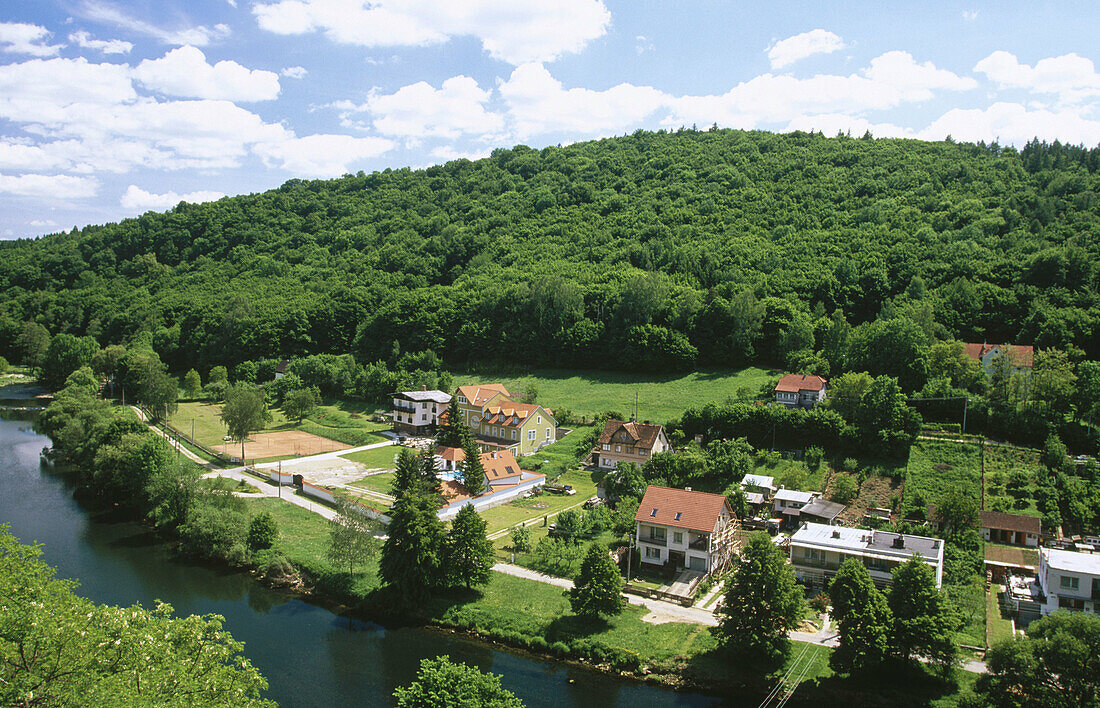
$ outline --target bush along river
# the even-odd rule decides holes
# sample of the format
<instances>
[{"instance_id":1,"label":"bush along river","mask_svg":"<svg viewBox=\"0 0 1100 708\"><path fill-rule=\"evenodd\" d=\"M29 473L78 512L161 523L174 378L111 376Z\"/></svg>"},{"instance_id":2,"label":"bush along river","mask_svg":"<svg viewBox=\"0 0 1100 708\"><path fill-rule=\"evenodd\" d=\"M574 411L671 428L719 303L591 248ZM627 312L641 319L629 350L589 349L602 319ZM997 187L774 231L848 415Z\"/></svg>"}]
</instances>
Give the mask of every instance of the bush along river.
<instances>
[{"instance_id":1,"label":"bush along river","mask_svg":"<svg viewBox=\"0 0 1100 708\"><path fill-rule=\"evenodd\" d=\"M393 688L413 681L421 659L442 654L503 676L502 683L530 706L710 706L726 703L721 699L651 686L576 666L523 656L457 635L417 628L388 629L378 624L341 617L287 593L267 588L244 573L177 560L166 543L148 527L115 511L90 508L74 497L74 488L63 472L40 465L40 453L51 441L33 429L33 412L0 411L0 523L10 524L13 533L25 543L42 543L44 561L57 568L59 576L80 581L77 592L97 602L126 606L138 602L150 608L156 600L168 601L180 615L214 613L224 616L226 629L245 644L245 653L270 681L266 696L285 706L390 706Z\"/></svg>"}]
</instances>

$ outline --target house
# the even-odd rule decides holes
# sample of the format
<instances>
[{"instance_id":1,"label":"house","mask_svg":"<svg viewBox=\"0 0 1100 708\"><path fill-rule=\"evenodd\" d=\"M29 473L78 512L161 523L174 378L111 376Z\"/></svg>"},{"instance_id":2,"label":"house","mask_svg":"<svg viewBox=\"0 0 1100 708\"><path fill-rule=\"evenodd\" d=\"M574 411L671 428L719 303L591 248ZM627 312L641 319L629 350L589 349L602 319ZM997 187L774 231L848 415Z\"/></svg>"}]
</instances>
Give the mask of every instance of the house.
<instances>
[{"instance_id":1,"label":"house","mask_svg":"<svg viewBox=\"0 0 1100 708\"><path fill-rule=\"evenodd\" d=\"M1005 582L1007 576L1019 576L1034 577L1038 569L1038 550L1029 548L1009 547L993 545L986 545L984 551L984 564L986 573L990 576L993 582L1000 583Z\"/></svg>"},{"instance_id":2,"label":"house","mask_svg":"<svg viewBox=\"0 0 1100 708\"><path fill-rule=\"evenodd\" d=\"M966 355L971 359L979 362L987 374L993 376L993 363L996 358L1003 355L1008 357L1010 374L1023 372L1030 373L1033 365L1034 350L1032 346L997 344L964 343Z\"/></svg>"},{"instance_id":3,"label":"house","mask_svg":"<svg viewBox=\"0 0 1100 708\"><path fill-rule=\"evenodd\" d=\"M1042 594L1040 612L1045 615L1059 609L1095 612L1100 611L1100 555L1048 548L1040 548L1037 581Z\"/></svg>"},{"instance_id":4,"label":"house","mask_svg":"<svg viewBox=\"0 0 1100 708\"><path fill-rule=\"evenodd\" d=\"M274 375L274 379L277 380L283 377L287 373L290 361L286 359L281 359L277 364L275 368Z\"/></svg>"},{"instance_id":5,"label":"house","mask_svg":"<svg viewBox=\"0 0 1100 708\"><path fill-rule=\"evenodd\" d=\"M400 434L423 436L433 434L438 423L439 415L447 410L451 396L445 392L437 390L428 390L424 387L419 390L393 393L393 410L392 414L394 431Z\"/></svg>"},{"instance_id":6,"label":"house","mask_svg":"<svg viewBox=\"0 0 1100 708\"><path fill-rule=\"evenodd\" d=\"M640 423L633 421L627 422L612 419L607 421L591 453L594 464L605 469L612 469L620 462L632 462L642 466L654 454L672 449L661 425L653 425L647 421Z\"/></svg>"},{"instance_id":7,"label":"house","mask_svg":"<svg viewBox=\"0 0 1100 708\"><path fill-rule=\"evenodd\" d=\"M821 495L816 492L807 492L780 488L773 497L775 512L782 521L783 525L789 527L797 526L801 515L801 509Z\"/></svg>"},{"instance_id":8,"label":"house","mask_svg":"<svg viewBox=\"0 0 1100 708\"><path fill-rule=\"evenodd\" d=\"M790 407L812 407L826 398L827 380L815 375L789 374L782 377L774 389L777 402Z\"/></svg>"},{"instance_id":9,"label":"house","mask_svg":"<svg viewBox=\"0 0 1100 708\"><path fill-rule=\"evenodd\" d=\"M636 516L636 539L642 563L708 572L724 564L734 549L736 525L729 502L724 495L661 487L651 485L647 487Z\"/></svg>"},{"instance_id":10,"label":"house","mask_svg":"<svg viewBox=\"0 0 1100 708\"><path fill-rule=\"evenodd\" d=\"M510 399L506 388L499 384L460 386L455 395L459 414L470 429L482 450L507 450L515 456L529 455L556 441L557 422L551 411L537 404L518 403Z\"/></svg>"},{"instance_id":11,"label":"house","mask_svg":"<svg viewBox=\"0 0 1100 708\"><path fill-rule=\"evenodd\" d=\"M815 498L800 509L800 519L805 522L817 523L827 525L835 525L837 517L847 508L845 505L819 498Z\"/></svg>"},{"instance_id":12,"label":"house","mask_svg":"<svg viewBox=\"0 0 1100 708\"><path fill-rule=\"evenodd\" d=\"M492 451L481 454L480 459L485 472L488 489L494 491L502 487L518 484L523 477L523 473L511 452L507 450Z\"/></svg>"},{"instance_id":13,"label":"house","mask_svg":"<svg viewBox=\"0 0 1100 708\"><path fill-rule=\"evenodd\" d=\"M944 553L944 543L941 539L856 528L848 528L807 522L790 537L790 558L798 579L809 584L824 586L844 561L850 558L856 558L867 567L875 584L880 587L892 585L892 571L915 555L934 569L936 588L942 585Z\"/></svg>"},{"instance_id":14,"label":"house","mask_svg":"<svg viewBox=\"0 0 1100 708\"><path fill-rule=\"evenodd\" d=\"M440 445L435 448L436 468L441 472L458 472L462 463L465 459L465 453L463 449L458 447L453 447Z\"/></svg>"},{"instance_id":15,"label":"house","mask_svg":"<svg viewBox=\"0 0 1100 708\"><path fill-rule=\"evenodd\" d=\"M1038 517L989 511L982 511L980 515L980 525L983 538L987 542L1030 547L1038 547L1041 533L1041 521Z\"/></svg>"},{"instance_id":16,"label":"house","mask_svg":"<svg viewBox=\"0 0 1100 708\"><path fill-rule=\"evenodd\" d=\"M757 494L761 496L763 501L770 502L773 496L778 489L774 481L774 477L754 474L746 474L743 478L740 484L746 494Z\"/></svg>"}]
</instances>

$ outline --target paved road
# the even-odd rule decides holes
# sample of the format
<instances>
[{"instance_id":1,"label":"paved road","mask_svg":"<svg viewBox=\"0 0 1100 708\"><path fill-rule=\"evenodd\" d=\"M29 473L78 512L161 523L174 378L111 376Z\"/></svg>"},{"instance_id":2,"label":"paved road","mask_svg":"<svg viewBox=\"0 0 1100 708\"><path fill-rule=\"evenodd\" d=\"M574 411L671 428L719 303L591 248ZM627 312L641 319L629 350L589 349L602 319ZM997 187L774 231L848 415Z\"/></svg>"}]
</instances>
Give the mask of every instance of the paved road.
<instances>
[{"instance_id":1,"label":"paved road","mask_svg":"<svg viewBox=\"0 0 1100 708\"><path fill-rule=\"evenodd\" d=\"M318 514L327 519L332 519L336 517L336 511L325 505L297 494L294 487L284 485L280 493L279 487L270 482L263 481L244 471L244 467L235 469L210 471L202 476L209 478L222 477L238 481L242 480L258 488L264 496L281 498L283 500Z\"/></svg>"}]
</instances>

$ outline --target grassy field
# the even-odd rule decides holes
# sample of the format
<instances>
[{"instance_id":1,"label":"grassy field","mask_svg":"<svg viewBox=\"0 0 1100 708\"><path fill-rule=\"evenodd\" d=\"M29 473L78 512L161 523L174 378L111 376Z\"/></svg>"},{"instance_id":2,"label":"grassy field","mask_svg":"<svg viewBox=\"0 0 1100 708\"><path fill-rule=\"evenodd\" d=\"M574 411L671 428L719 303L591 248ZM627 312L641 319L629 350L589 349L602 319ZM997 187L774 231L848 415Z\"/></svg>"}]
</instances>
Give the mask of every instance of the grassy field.
<instances>
[{"instance_id":1,"label":"grassy field","mask_svg":"<svg viewBox=\"0 0 1100 708\"><path fill-rule=\"evenodd\" d=\"M386 446L347 454L340 457L360 463L371 469L395 469L395 458L401 448L394 446Z\"/></svg>"},{"instance_id":2,"label":"grassy field","mask_svg":"<svg viewBox=\"0 0 1100 708\"><path fill-rule=\"evenodd\" d=\"M988 591L986 599L987 603L986 614L987 618L986 629L986 645L991 646L999 640L1014 637L1012 621L1003 616L998 600L998 596L1002 586L992 585Z\"/></svg>"},{"instance_id":3,"label":"grassy field","mask_svg":"<svg viewBox=\"0 0 1100 708\"><path fill-rule=\"evenodd\" d=\"M387 429L387 425L370 422L366 417L352 418L350 413L341 407L345 404L337 403L318 407L314 415L299 424L286 418L279 409L271 409L272 421L261 432L296 429L350 445L357 446L384 441L385 437L377 432ZM199 443L212 447L220 445L227 429L220 418L220 405L207 402L182 402L169 418L169 424L187 435L191 434L193 421L195 438Z\"/></svg>"},{"instance_id":4,"label":"grassy field","mask_svg":"<svg viewBox=\"0 0 1100 708\"><path fill-rule=\"evenodd\" d=\"M1002 446L988 445L985 449L985 468L986 472L985 499L987 509L996 508L998 497L1007 507L1006 512L1041 517L1034 495L1037 477L1043 471L1037 451L1020 449ZM1013 487L1010 489L1008 484L1014 472L1023 472L1030 481L1024 488Z\"/></svg>"},{"instance_id":5,"label":"grassy field","mask_svg":"<svg viewBox=\"0 0 1100 708\"><path fill-rule=\"evenodd\" d=\"M372 475L350 483L349 486L356 487L378 492L385 494L389 494L393 483L394 474L389 472Z\"/></svg>"},{"instance_id":6,"label":"grassy field","mask_svg":"<svg viewBox=\"0 0 1100 708\"><path fill-rule=\"evenodd\" d=\"M923 440L919 440L911 450L905 477L905 507L911 514L917 505L916 500L921 499L925 505L934 504L946 491L958 488L977 499L979 492L979 446L971 444Z\"/></svg>"},{"instance_id":7,"label":"grassy field","mask_svg":"<svg viewBox=\"0 0 1100 708\"><path fill-rule=\"evenodd\" d=\"M559 495L546 492L539 496L527 499L521 499L486 510L481 514L488 524L487 533L491 533L512 527L522 522L558 512L566 508L581 504L595 493L596 486L591 473L580 471L572 471L564 474L558 479L558 483L572 485L578 492L574 495Z\"/></svg>"},{"instance_id":8,"label":"grassy field","mask_svg":"<svg viewBox=\"0 0 1100 708\"><path fill-rule=\"evenodd\" d=\"M595 426L579 426L563 438L531 455L519 459L522 468L544 474L552 481L564 472L579 469L581 460L585 458L590 450L581 445L587 435Z\"/></svg>"},{"instance_id":9,"label":"grassy field","mask_svg":"<svg viewBox=\"0 0 1100 708\"><path fill-rule=\"evenodd\" d=\"M500 382L513 392L534 384L537 388L539 402L552 409L565 407L576 414L592 417L608 410L616 410L628 416L632 411L638 394L638 419L662 423L679 416L688 407L733 397L753 395L768 378L782 372L756 367L750 367L740 370L702 370L683 375L666 376L590 370L565 370L545 369L523 370L492 369L455 373L455 385Z\"/></svg>"}]
</instances>

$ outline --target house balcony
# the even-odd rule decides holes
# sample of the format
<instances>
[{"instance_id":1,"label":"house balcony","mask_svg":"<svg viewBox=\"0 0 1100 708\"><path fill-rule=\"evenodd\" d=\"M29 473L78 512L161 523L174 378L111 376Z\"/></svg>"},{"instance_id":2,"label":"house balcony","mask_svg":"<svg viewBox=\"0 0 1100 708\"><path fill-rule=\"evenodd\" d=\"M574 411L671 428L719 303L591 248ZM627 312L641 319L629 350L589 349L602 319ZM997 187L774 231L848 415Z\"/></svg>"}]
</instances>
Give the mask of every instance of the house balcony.
<instances>
[{"instance_id":1,"label":"house balcony","mask_svg":"<svg viewBox=\"0 0 1100 708\"><path fill-rule=\"evenodd\" d=\"M709 536L703 536L690 541L687 547L692 550L703 551L709 551Z\"/></svg>"},{"instance_id":2,"label":"house balcony","mask_svg":"<svg viewBox=\"0 0 1100 708\"><path fill-rule=\"evenodd\" d=\"M408 414L414 414L416 411L416 407L409 405L401 405L395 404L393 408L396 411Z\"/></svg>"},{"instance_id":3,"label":"house balcony","mask_svg":"<svg viewBox=\"0 0 1100 708\"><path fill-rule=\"evenodd\" d=\"M665 538L647 537L639 537L639 543L644 543L652 546L667 547L668 543L667 536Z\"/></svg>"},{"instance_id":4,"label":"house balcony","mask_svg":"<svg viewBox=\"0 0 1100 708\"><path fill-rule=\"evenodd\" d=\"M825 570L835 571L839 569L839 564L834 562L804 558L800 558L792 562L797 565Z\"/></svg>"}]
</instances>

